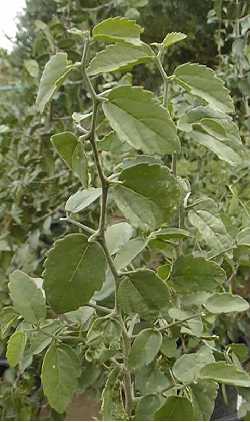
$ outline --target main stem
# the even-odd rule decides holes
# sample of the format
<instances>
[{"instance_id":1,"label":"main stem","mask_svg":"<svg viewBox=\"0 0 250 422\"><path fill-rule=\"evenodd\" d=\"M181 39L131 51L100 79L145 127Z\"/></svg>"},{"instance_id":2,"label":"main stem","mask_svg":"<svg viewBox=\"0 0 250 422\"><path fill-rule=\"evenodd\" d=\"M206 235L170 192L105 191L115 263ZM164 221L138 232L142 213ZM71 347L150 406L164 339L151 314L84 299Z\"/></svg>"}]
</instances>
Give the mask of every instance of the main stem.
<instances>
[{"instance_id":1,"label":"main stem","mask_svg":"<svg viewBox=\"0 0 250 422\"><path fill-rule=\"evenodd\" d=\"M131 345L130 338L126 329L118 304L117 297L117 293L120 279L120 275L116 269L114 262L107 247L105 236L105 232L107 209L107 201L110 184L110 180L105 176L99 156L95 136L99 102L102 101L96 93L91 81L87 73L86 68L87 64L90 39L88 35L85 39L83 53L81 62L82 66L83 77L92 100L93 110L91 125L88 139L89 139L92 149L95 163L101 184L102 189L99 224L97 231L89 237L89 241L97 241L102 248L111 271L115 281L115 302L114 313L118 318L122 327L122 331L124 362L124 381L125 403L126 412L130 418L133 406L133 391L131 378L131 374L128 368L128 357Z\"/></svg>"}]
</instances>

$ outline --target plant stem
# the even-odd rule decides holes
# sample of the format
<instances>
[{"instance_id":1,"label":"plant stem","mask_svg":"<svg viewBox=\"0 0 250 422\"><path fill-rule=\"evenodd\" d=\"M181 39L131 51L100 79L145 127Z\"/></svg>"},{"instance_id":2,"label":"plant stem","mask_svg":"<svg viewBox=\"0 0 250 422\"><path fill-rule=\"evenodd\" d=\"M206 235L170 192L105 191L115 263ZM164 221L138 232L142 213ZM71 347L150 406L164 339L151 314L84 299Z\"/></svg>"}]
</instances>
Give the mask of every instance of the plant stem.
<instances>
[{"instance_id":1,"label":"plant stem","mask_svg":"<svg viewBox=\"0 0 250 422\"><path fill-rule=\"evenodd\" d=\"M64 221L65 221L74 225L82 229L86 234L91 235L95 234L95 230L79 222L68 217L64 218L62 218L59 220Z\"/></svg>"},{"instance_id":2,"label":"plant stem","mask_svg":"<svg viewBox=\"0 0 250 422\"><path fill-rule=\"evenodd\" d=\"M179 320L170 324L169 324L164 327L158 328L158 331L164 331L170 328L183 324L185 322L195 318L203 316L203 314L202 313L198 313L196 314L195 314L182 320Z\"/></svg>"},{"instance_id":3,"label":"plant stem","mask_svg":"<svg viewBox=\"0 0 250 422\"><path fill-rule=\"evenodd\" d=\"M85 40L82 59L81 61L82 67L83 77L91 97L92 101L93 111L90 131L88 139L89 139L91 145L95 163L101 184L102 190L99 223L97 231L92 234L89 239L90 242L95 241L101 246L115 281L115 303L113 312L117 317L122 326L123 350L125 371L124 372L125 409L129 417L131 416L133 407L133 397L131 375L128 366L128 358L130 350L130 340L121 314L119 310L117 298L117 293L120 280L120 276L116 268L107 246L105 238L105 232L108 194L110 183L109 179L105 176L99 156L95 137L98 108L99 102L104 100L97 95L86 70L88 53L90 40L89 35Z\"/></svg>"}]
</instances>

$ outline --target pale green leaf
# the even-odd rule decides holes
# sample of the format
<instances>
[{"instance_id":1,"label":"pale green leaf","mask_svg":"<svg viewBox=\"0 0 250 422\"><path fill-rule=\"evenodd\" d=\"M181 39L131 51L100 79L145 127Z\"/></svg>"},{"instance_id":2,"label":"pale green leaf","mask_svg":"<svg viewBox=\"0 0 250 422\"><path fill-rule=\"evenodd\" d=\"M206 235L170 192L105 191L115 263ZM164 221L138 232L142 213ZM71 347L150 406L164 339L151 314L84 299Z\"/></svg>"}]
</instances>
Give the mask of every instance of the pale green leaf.
<instances>
[{"instance_id":1,"label":"pale green leaf","mask_svg":"<svg viewBox=\"0 0 250 422\"><path fill-rule=\"evenodd\" d=\"M69 199L67 201L65 206L65 210L68 212L74 213L78 213L86 208L99 198L101 196L102 190L101 188L90 188L88 189L80 190L75 193L75 194L71 195Z\"/></svg>"},{"instance_id":2,"label":"pale green leaf","mask_svg":"<svg viewBox=\"0 0 250 422\"><path fill-rule=\"evenodd\" d=\"M101 411L103 419L108 421L115 420L125 420L126 418L125 412L121 398L120 389L120 382L119 378L120 372L119 368L114 368L109 374L106 384L102 392L102 400Z\"/></svg>"},{"instance_id":3,"label":"pale green leaf","mask_svg":"<svg viewBox=\"0 0 250 422\"><path fill-rule=\"evenodd\" d=\"M201 369L200 373L199 378L205 380L212 380L220 383L242 387L250 388L250 375L243 370L235 366L222 361L223 362L217 362L209 364Z\"/></svg>"},{"instance_id":4,"label":"pale green leaf","mask_svg":"<svg viewBox=\"0 0 250 422\"><path fill-rule=\"evenodd\" d=\"M195 353L185 354L178 358L174 364L172 370L175 377L181 382L186 384L190 384L194 382L198 379L200 371L203 367L210 363L214 362L213 354L211 352L207 347L203 347L201 350Z\"/></svg>"},{"instance_id":5,"label":"pale green leaf","mask_svg":"<svg viewBox=\"0 0 250 422\"><path fill-rule=\"evenodd\" d=\"M128 360L129 367L134 369L137 368L137 369L149 364L157 355L160 349L162 341L162 337L161 333L155 330L151 329L145 329L140 332L136 337L132 345Z\"/></svg>"},{"instance_id":6,"label":"pale green leaf","mask_svg":"<svg viewBox=\"0 0 250 422\"><path fill-rule=\"evenodd\" d=\"M46 354L43 361L41 376L42 384L44 393L46 396L51 407L53 407L58 413L62 413L65 411L78 387L78 378L80 375L80 363L78 357L73 349L66 345L61 344L57 345L53 344L49 349Z\"/></svg>"},{"instance_id":7,"label":"pale green leaf","mask_svg":"<svg viewBox=\"0 0 250 422\"><path fill-rule=\"evenodd\" d=\"M118 252L129 240L132 236L134 232L134 230L131 225L126 222L122 222L120 223L114 224L108 227L105 233L105 236L107 247L111 255L112 255Z\"/></svg>"},{"instance_id":8,"label":"pale green leaf","mask_svg":"<svg viewBox=\"0 0 250 422\"><path fill-rule=\"evenodd\" d=\"M136 238L128 241L119 251L114 261L117 271L119 271L127 267L136 257L138 255L144 250L148 243L148 242L147 238L146 240L142 238Z\"/></svg>"},{"instance_id":9,"label":"pale green leaf","mask_svg":"<svg viewBox=\"0 0 250 422\"><path fill-rule=\"evenodd\" d=\"M64 237L63 239L56 241L53 247L49 252L45 262L44 279L44 287L46 292L46 296L54 311L58 313L62 313L74 310L79 307L87 304L94 294L94 292L100 289L105 278L106 262L103 252L99 245L95 243L89 243L87 237L81 234L72 234Z\"/></svg>"},{"instance_id":10,"label":"pale green leaf","mask_svg":"<svg viewBox=\"0 0 250 422\"><path fill-rule=\"evenodd\" d=\"M32 323L37 323L37 322L46 318L46 310L45 299L42 290L38 288L35 281L30 277L22 271L17 270L10 274L10 279L9 286L10 296L13 302L14 309L23 317L25 321Z\"/></svg>"},{"instance_id":11,"label":"pale green leaf","mask_svg":"<svg viewBox=\"0 0 250 422\"><path fill-rule=\"evenodd\" d=\"M125 42L130 43L136 45L140 44L140 35L143 31L143 28L136 24L135 20L129 20L125 18L121 17L116 17L112 18L109 18L99 23L93 28L92 35L94 39L101 40L109 42Z\"/></svg>"},{"instance_id":12,"label":"pale green leaf","mask_svg":"<svg viewBox=\"0 0 250 422\"><path fill-rule=\"evenodd\" d=\"M26 69L32 78L33 78L37 79L39 75L39 66L37 61L32 59L29 59L24 61L24 65Z\"/></svg>"},{"instance_id":13,"label":"pale green leaf","mask_svg":"<svg viewBox=\"0 0 250 422\"><path fill-rule=\"evenodd\" d=\"M195 258L190 255L185 255L178 258L174 264L171 278L172 282L172 286L177 292L182 293L187 293L203 291L212 292L217 288L221 286L225 280L226 275L223 269L218 265L214 262L199 257Z\"/></svg>"},{"instance_id":14,"label":"pale green leaf","mask_svg":"<svg viewBox=\"0 0 250 422\"><path fill-rule=\"evenodd\" d=\"M158 312L162 309L170 307L170 294L167 286L152 270L138 270L129 274L129 276L120 283L118 291L118 300L120 305L124 312L128 313L138 313L144 315L148 315L153 312L154 313Z\"/></svg>"},{"instance_id":15,"label":"pale green leaf","mask_svg":"<svg viewBox=\"0 0 250 422\"><path fill-rule=\"evenodd\" d=\"M6 356L10 367L14 367L20 363L22 359L24 352L27 339L27 338L26 334L22 331L16 331L8 340Z\"/></svg>"},{"instance_id":16,"label":"pale green leaf","mask_svg":"<svg viewBox=\"0 0 250 422\"><path fill-rule=\"evenodd\" d=\"M191 210L188 214L188 218L190 222L199 232L201 238L208 246L211 251L210 255L213 256L224 252L234 247L233 242L226 230L226 229L221 219L220 219L206 210Z\"/></svg>"},{"instance_id":17,"label":"pale green leaf","mask_svg":"<svg viewBox=\"0 0 250 422\"><path fill-rule=\"evenodd\" d=\"M227 88L225 88L223 81L216 76L215 72L211 69L203 65L187 63L182 65L178 66L175 71L176 81L185 89L193 95L197 96L203 99L213 108L220 111L225 113L229 113L234 111L234 107L232 99Z\"/></svg>"},{"instance_id":18,"label":"pale green leaf","mask_svg":"<svg viewBox=\"0 0 250 422\"><path fill-rule=\"evenodd\" d=\"M217 395L218 386L215 382L209 381L199 381L199 382L191 385L192 398L192 402L194 411L195 419L199 420L210 421L215 406L215 402Z\"/></svg>"},{"instance_id":19,"label":"pale green leaf","mask_svg":"<svg viewBox=\"0 0 250 422\"><path fill-rule=\"evenodd\" d=\"M51 57L49 61L45 66L41 79L38 93L36 101L36 105L37 105L41 113L43 112L46 105L50 100L58 87L58 82L63 76L67 74L68 70L68 62L66 53L59 52L55 55Z\"/></svg>"},{"instance_id":20,"label":"pale green leaf","mask_svg":"<svg viewBox=\"0 0 250 422\"><path fill-rule=\"evenodd\" d=\"M216 293L208 298L204 305L207 309L210 312L215 314L235 312L243 312L249 309L249 305L247 301L241 297L237 295L233 295L229 293Z\"/></svg>"},{"instance_id":21,"label":"pale green leaf","mask_svg":"<svg viewBox=\"0 0 250 422\"><path fill-rule=\"evenodd\" d=\"M168 48L174 44L179 42L187 38L187 35L183 33L179 32L171 32L166 35L162 43L162 45L166 48Z\"/></svg>"},{"instance_id":22,"label":"pale green leaf","mask_svg":"<svg viewBox=\"0 0 250 422\"><path fill-rule=\"evenodd\" d=\"M145 396L141 398L137 404L135 412L135 420L140 421L145 421L147 420L152 421L155 413L161 406L162 404L162 400L160 396L155 394L151 394Z\"/></svg>"},{"instance_id":23,"label":"pale green leaf","mask_svg":"<svg viewBox=\"0 0 250 422\"><path fill-rule=\"evenodd\" d=\"M119 44L115 45L107 46L106 49L96 54L96 55L91 61L87 70L89 76L95 76L101 73L119 71L130 69L134 66L140 64L149 62L153 60L154 54L150 47L145 44L140 45L136 46L129 44Z\"/></svg>"},{"instance_id":24,"label":"pale green leaf","mask_svg":"<svg viewBox=\"0 0 250 422\"><path fill-rule=\"evenodd\" d=\"M165 241L172 240L176 240L189 238L192 236L191 235L187 230L179 228L170 228L172 227L164 228L165 227L161 228L155 232L151 233L150 237L160 239Z\"/></svg>"},{"instance_id":25,"label":"pale green leaf","mask_svg":"<svg viewBox=\"0 0 250 422\"><path fill-rule=\"evenodd\" d=\"M180 396L169 396L164 405L156 412L154 416L154 420L171 421L190 421L195 420L194 415L192 404L187 398Z\"/></svg>"},{"instance_id":26,"label":"pale green leaf","mask_svg":"<svg viewBox=\"0 0 250 422\"><path fill-rule=\"evenodd\" d=\"M103 103L103 111L111 126L117 133L121 140L125 141L136 149L141 150L147 154L169 154L180 151L180 143L175 126L168 112L158 101L151 92L145 90L140 87L121 86L113 89L108 95L108 101Z\"/></svg>"},{"instance_id":27,"label":"pale green leaf","mask_svg":"<svg viewBox=\"0 0 250 422\"><path fill-rule=\"evenodd\" d=\"M178 207L180 199L180 188L175 178L170 173L167 167L156 164L146 164L141 163L130 167L122 171L120 175L120 180L123 184L116 186L113 190L114 198L118 207L132 225L146 230L150 229L154 229L167 222L172 218Z\"/></svg>"},{"instance_id":28,"label":"pale green leaf","mask_svg":"<svg viewBox=\"0 0 250 422\"><path fill-rule=\"evenodd\" d=\"M240 231L237 235L236 240L237 245L240 246L244 246L249 247L250 245L250 227L246 227Z\"/></svg>"},{"instance_id":29,"label":"pale green leaf","mask_svg":"<svg viewBox=\"0 0 250 422\"><path fill-rule=\"evenodd\" d=\"M88 171L88 166L87 155L86 157L84 146L82 142L77 142L77 144L72 154L72 167L73 173L75 173L79 178L83 186L86 188L88 187L88 178L89 180Z\"/></svg>"},{"instance_id":30,"label":"pale green leaf","mask_svg":"<svg viewBox=\"0 0 250 422\"><path fill-rule=\"evenodd\" d=\"M139 391L141 395L154 394L160 393L162 392L172 385L171 379L168 375L168 371L164 372L164 367L161 368L160 363L156 358L151 364L140 367L135 371L135 387L136 391ZM163 337L162 341L165 338Z\"/></svg>"}]
</instances>

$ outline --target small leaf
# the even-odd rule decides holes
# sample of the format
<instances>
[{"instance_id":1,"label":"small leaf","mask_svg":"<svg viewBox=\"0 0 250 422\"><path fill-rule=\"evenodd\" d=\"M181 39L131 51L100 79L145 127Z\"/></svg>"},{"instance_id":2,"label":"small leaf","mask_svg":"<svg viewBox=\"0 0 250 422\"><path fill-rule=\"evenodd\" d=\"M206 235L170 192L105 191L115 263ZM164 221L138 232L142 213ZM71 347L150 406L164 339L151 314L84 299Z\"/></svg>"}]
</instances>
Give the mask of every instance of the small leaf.
<instances>
[{"instance_id":1,"label":"small leaf","mask_svg":"<svg viewBox=\"0 0 250 422\"><path fill-rule=\"evenodd\" d=\"M217 288L222 285L225 280L226 276L225 272L219 265L214 262L199 257L195 258L190 255L186 255L178 258L174 264L171 278L172 282L172 286L177 292L182 293L189 293L202 291L213 292Z\"/></svg>"},{"instance_id":2,"label":"small leaf","mask_svg":"<svg viewBox=\"0 0 250 422\"><path fill-rule=\"evenodd\" d=\"M126 420L125 412L121 398L120 389L120 383L119 378L120 372L118 368L114 368L109 374L107 381L102 393L102 402L101 411L103 419L108 421L115 420Z\"/></svg>"},{"instance_id":3,"label":"small leaf","mask_svg":"<svg viewBox=\"0 0 250 422\"><path fill-rule=\"evenodd\" d=\"M237 235L236 240L237 245L240 246L244 246L249 247L250 245L250 227L246 227L240 231Z\"/></svg>"},{"instance_id":4,"label":"small leaf","mask_svg":"<svg viewBox=\"0 0 250 422\"><path fill-rule=\"evenodd\" d=\"M36 323L46 318L46 311L45 298L41 289L38 288L34 280L22 271L17 270L10 274L10 280L9 285L10 296L13 302L14 309L23 317L25 321L32 323Z\"/></svg>"},{"instance_id":5,"label":"small leaf","mask_svg":"<svg viewBox=\"0 0 250 422\"><path fill-rule=\"evenodd\" d=\"M32 78L37 79L39 75L39 66L36 60L30 59L24 61L24 65L26 69Z\"/></svg>"},{"instance_id":6,"label":"small leaf","mask_svg":"<svg viewBox=\"0 0 250 422\"><path fill-rule=\"evenodd\" d=\"M183 33L179 32L172 32L167 34L162 43L162 45L166 48L168 48L174 44L179 42L187 38L187 35Z\"/></svg>"},{"instance_id":7,"label":"small leaf","mask_svg":"<svg viewBox=\"0 0 250 422\"><path fill-rule=\"evenodd\" d=\"M192 402L194 411L195 419L200 420L208 421L210 420L214 410L216 397L217 397L218 384L214 382L210 381L199 381L199 382L191 385L192 398Z\"/></svg>"},{"instance_id":8,"label":"small leaf","mask_svg":"<svg viewBox=\"0 0 250 422\"><path fill-rule=\"evenodd\" d=\"M208 298L204 305L208 310L210 312L215 314L235 312L243 312L248 310L249 306L248 302L241 297L237 295L232 295L229 293L216 293Z\"/></svg>"},{"instance_id":9,"label":"small leaf","mask_svg":"<svg viewBox=\"0 0 250 422\"><path fill-rule=\"evenodd\" d=\"M151 92L145 90L140 87L120 86L112 90L108 96L108 101L103 103L103 111L111 126L121 139L136 149L141 150L147 154L169 154L180 151L180 143L175 126L166 108L161 105Z\"/></svg>"},{"instance_id":10,"label":"small leaf","mask_svg":"<svg viewBox=\"0 0 250 422\"><path fill-rule=\"evenodd\" d=\"M120 180L123 184L116 186L113 190L114 198L118 207L125 216L131 223L134 227L139 227L145 230L154 229L167 222L171 219L177 209L180 198L180 188L175 178L170 173L167 167L160 165L143 163L141 164L136 164L122 171L120 175Z\"/></svg>"},{"instance_id":11,"label":"small leaf","mask_svg":"<svg viewBox=\"0 0 250 422\"><path fill-rule=\"evenodd\" d=\"M192 404L187 398L179 396L170 396L166 401L164 405L156 412L154 416L154 420L171 421L190 421L195 420L193 410Z\"/></svg>"},{"instance_id":12,"label":"small leaf","mask_svg":"<svg viewBox=\"0 0 250 422\"><path fill-rule=\"evenodd\" d=\"M197 353L184 354L179 358L175 361L173 368L172 368L174 376L180 381L186 384L190 384L196 381L199 376L200 370L209 363L214 362L213 354L211 352L207 347L203 347L200 351L196 352Z\"/></svg>"},{"instance_id":13,"label":"small leaf","mask_svg":"<svg viewBox=\"0 0 250 422\"><path fill-rule=\"evenodd\" d=\"M165 241L172 240L170 239L176 240L189 238L192 236L191 235L187 230L179 228L163 228L165 227L161 228L155 232L151 233L150 237L160 239Z\"/></svg>"},{"instance_id":14,"label":"small leaf","mask_svg":"<svg viewBox=\"0 0 250 422\"><path fill-rule=\"evenodd\" d=\"M44 287L46 292L46 296L54 311L58 313L62 313L74 310L79 307L87 304L94 294L94 292L100 289L105 278L106 262L102 249L95 243L89 243L87 237L81 234L72 234L64 237L63 239L56 241L53 247L48 253L44 266Z\"/></svg>"},{"instance_id":15,"label":"small leaf","mask_svg":"<svg viewBox=\"0 0 250 422\"><path fill-rule=\"evenodd\" d=\"M200 235L203 240L208 246L211 251L209 255L213 256L224 252L234 247L232 240L227 232L222 220L217 217L209 212L205 210L196 210L198 211L191 210L188 214L188 218L191 224L198 229Z\"/></svg>"},{"instance_id":16,"label":"small leaf","mask_svg":"<svg viewBox=\"0 0 250 422\"><path fill-rule=\"evenodd\" d=\"M78 142L73 152L72 157L72 167L73 173L75 173L79 178L83 186L86 188L88 187L88 178L89 180L88 171L88 163L84 148L84 146L82 142Z\"/></svg>"},{"instance_id":17,"label":"small leaf","mask_svg":"<svg viewBox=\"0 0 250 422\"><path fill-rule=\"evenodd\" d=\"M140 44L140 35L143 31L143 28L136 24L135 20L129 20L125 18L119 17L115 17L113 18L109 18L103 21L98 24L93 28L92 35L94 39L106 41L111 42L125 42L130 43L136 45Z\"/></svg>"},{"instance_id":18,"label":"small leaf","mask_svg":"<svg viewBox=\"0 0 250 422\"><path fill-rule=\"evenodd\" d=\"M241 369L240 369L233 365L226 363L222 361L221 362L217 362L209 364L203 368L200 372L199 378L205 380L213 380L219 383L241 387L250 388L250 377L248 373Z\"/></svg>"},{"instance_id":19,"label":"small leaf","mask_svg":"<svg viewBox=\"0 0 250 422\"><path fill-rule=\"evenodd\" d=\"M179 66L176 68L175 73L176 78L175 81L181 85L185 89L193 95L197 96L203 99L213 108L220 111L225 113L229 113L234 111L234 106L228 90L224 85L223 81L216 76L215 72L211 69L203 65L187 63Z\"/></svg>"},{"instance_id":20,"label":"small leaf","mask_svg":"<svg viewBox=\"0 0 250 422\"><path fill-rule=\"evenodd\" d=\"M135 46L130 44L119 44L115 45L107 46L106 49L96 54L96 55L91 61L87 70L89 76L95 76L101 73L119 71L130 69L134 66L140 64L149 62L153 60L154 54L150 47L145 44L139 46Z\"/></svg>"},{"instance_id":21,"label":"small leaf","mask_svg":"<svg viewBox=\"0 0 250 422\"><path fill-rule=\"evenodd\" d=\"M136 239L129 240L119 251L117 255L114 260L114 263L118 272L120 270L125 268L145 249L148 243L148 242L147 238L146 240L142 238L134 238Z\"/></svg>"},{"instance_id":22,"label":"small leaf","mask_svg":"<svg viewBox=\"0 0 250 422\"><path fill-rule=\"evenodd\" d=\"M107 247L111 255L112 255L118 252L123 246L123 245L127 243L132 236L134 231L134 230L131 225L126 222L122 222L120 223L114 224L108 227L105 233L105 236Z\"/></svg>"},{"instance_id":23,"label":"small leaf","mask_svg":"<svg viewBox=\"0 0 250 422\"><path fill-rule=\"evenodd\" d=\"M161 333L156 331L152 329L145 329L140 332L136 337L132 345L129 357L128 363L130 368L137 369L149 364L155 358L159 351L161 346L162 341L162 337Z\"/></svg>"},{"instance_id":24,"label":"small leaf","mask_svg":"<svg viewBox=\"0 0 250 422\"><path fill-rule=\"evenodd\" d=\"M102 190L101 188L90 188L88 189L80 190L75 193L75 194L71 195L69 199L67 201L65 206L65 210L68 212L74 213L78 213L86 208L95 201L101 196Z\"/></svg>"},{"instance_id":25,"label":"small leaf","mask_svg":"<svg viewBox=\"0 0 250 422\"><path fill-rule=\"evenodd\" d=\"M17 331L9 338L8 342L6 356L10 367L14 367L20 363L22 359L24 352L27 339L27 338L26 334L22 331Z\"/></svg>"},{"instance_id":26,"label":"small leaf","mask_svg":"<svg viewBox=\"0 0 250 422\"><path fill-rule=\"evenodd\" d=\"M46 353L43 361L41 377L44 393L48 399L49 404L59 413L63 413L66 409L78 387L78 379L80 375L80 363L75 351L68 346L63 344L57 345L53 344Z\"/></svg>"},{"instance_id":27,"label":"small leaf","mask_svg":"<svg viewBox=\"0 0 250 422\"><path fill-rule=\"evenodd\" d=\"M167 286L153 271L147 270L139 270L129 274L129 276L120 283L118 291L118 300L123 311L129 314L132 313L138 313L144 315L150 315L150 313L159 311L170 306L170 294Z\"/></svg>"},{"instance_id":28,"label":"small leaf","mask_svg":"<svg viewBox=\"0 0 250 422\"><path fill-rule=\"evenodd\" d=\"M36 105L37 105L41 113L44 111L45 105L49 102L56 90L60 86L59 81L60 79L62 84L63 80L63 77L66 76L69 71L68 66L67 54L59 52L55 55L51 57L49 61L45 66L41 79L38 93L36 101Z\"/></svg>"}]
</instances>

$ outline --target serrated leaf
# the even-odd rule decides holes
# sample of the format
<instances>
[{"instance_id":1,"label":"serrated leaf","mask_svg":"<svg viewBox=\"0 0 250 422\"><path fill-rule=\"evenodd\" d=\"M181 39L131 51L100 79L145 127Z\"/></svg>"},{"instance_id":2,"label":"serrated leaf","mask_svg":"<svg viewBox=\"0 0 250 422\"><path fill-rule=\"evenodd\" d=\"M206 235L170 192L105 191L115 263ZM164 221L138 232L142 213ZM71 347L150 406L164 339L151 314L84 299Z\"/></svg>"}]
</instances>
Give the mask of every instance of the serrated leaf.
<instances>
[{"instance_id":1,"label":"serrated leaf","mask_svg":"<svg viewBox=\"0 0 250 422\"><path fill-rule=\"evenodd\" d=\"M199 378L205 380L211 380L228 385L232 385L240 387L244 387L249 388L250 386L250 375L246 372L233 365L222 362L217 362L206 365L200 372Z\"/></svg>"},{"instance_id":2,"label":"serrated leaf","mask_svg":"<svg viewBox=\"0 0 250 422\"><path fill-rule=\"evenodd\" d=\"M71 195L69 199L67 201L65 206L65 210L68 212L75 213L79 213L90 205L100 197L102 193L102 189L100 188L90 188L88 189L80 190L75 193L75 194Z\"/></svg>"},{"instance_id":3,"label":"serrated leaf","mask_svg":"<svg viewBox=\"0 0 250 422\"><path fill-rule=\"evenodd\" d=\"M214 362L213 354L211 352L207 347L203 347L201 350L195 353L185 354L178 358L174 364L172 370L175 377L181 382L186 384L190 384L196 381L199 376L200 370L209 363Z\"/></svg>"},{"instance_id":4,"label":"serrated leaf","mask_svg":"<svg viewBox=\"0 0 250 422\"><path fill-rule=\"evenodd\" d=\"M23 317L25 321L32 323L36 323L46 318L46 310L45 299L42 290L38 288L34 280L22 271L17 270L10 274L10 280L9 285L10 296L13 302L14 309Z\"/></svg>"},{"instance_id":5,"label":"serrated leaf","mask_svg":"<svg viewBox=\"0 0 250 422\"><path fill-rule=\"evenodd\" d=\"M192 398L192 402L194 411L195 419L198 420L202 420L206 421L210 420L215 406L215 402L217 395L218 386L215 382L209 381L200 381L192 385L191 386Z\"/></svg>"},{"instance_id":6,"label":"serrated leaf","mask_svg":"<svg viewBox=\"0 0 250 422\"><path fill-rule=\"evenodd\" d=\"M126 268L136 257L138 255L144 250L148 243L147 239L140 238L136 238L128 241L119 251L117 255L114 260L114 263L116 267L117 271L119 271L122 269Z\"/></svg>"},{"instance_id":7,"label":"serrated leaf","mask_svg":"<svg viewBox=\"0 0 250 422\"><path fill-rule=\"evenodd\" d=\"M115 17L113 18L109 18L99 23L93 28L92 35L94 39L101 40L109 42L125 42L130 43L136 45L140 44L140 35L143 31L143 28L136 24L135 20L131 20L121 17Z\"/></svg>"},{"instance_id":8,"label":"serrated leaf","mask_svg":"<svg viewBox=\"0 0 250 422\"><path fill-rule=\"evenodd\" d=\"M187 35L183 33L179 32L171 32L166 35L162 43L162 45L166 48L168 48L174 44L179 42L187 38Z\"/></svg>"},{"instance_id":9,"label":"serrated leaf","mask_svg":"<svg viewBox=\"0 0 250 422\"><path fill-rule=\"evenodd\" d=\"M147 154L169 154L180 151L180 143L175 126L168 112L158 101L151 92L145 90L140 87L121 86L113 89L108 96L108 101L103 103L103 111L113 130L115 130L120 138L136 149L141 150Z\"/></svg>"},{"instance_id":10,"label":"serrated leaf","mask_svg":"<svg viewBox=\"0 0 250 422\"><path fill-rule=\"evenodd\" d=\"M134 230L131 225L126 222L122 222L120 223L114 224L108 227L105 233L105 236L107 247L111 255L112 255L118 252L129 240L132 236L134 232Z\"/></svg>"},{"instance_id":11,"label":"serrated leaf","mask_svg":"<svg viewBox=\"0 0 250 422\"><path fill-rule=\"evenodd\" d=\"M195 420L193 410L192 404L187 398L179 396L170 396L166 401L164 405L156 412L154 416L154 420L171 421L190 421Z\"/></svg>"},{"instance_id":12,"label":"serrated leaf","mask_svg":"<svg viewBox=\"0 0 250 422\"><path fill-rule=\"evenodd\" d=\"M190 222L199 232L201 238L208 246L211 251L210 255L213 256L221 253L234 247L233 243L231 238L227 232L222 220L217 217L209 212L205 210L196 210L198 211L191 210L188 214L188 218Z\"/></svg>"},{"instance_id":13,"label":"serrated leaf","mask_svg":"<svg viewBox=\"0 0 250 422\"><path fill-rule=\"evenodd\" d=\"M44 393L48 399L49 404L59 413L63 413L65 411L78 387L78 379L80 375L80 363L75 351L68 346L63 344L57 345L53 344L46 353L43 362L41 376L42 384Z\"/></svg>"},{"instance_id":14,"label":"serrated leaf","mask_svg":"<svg viewBox=\"0 0 250 422\"><path fill-rule=\"evenodd\" d=\"M161 333L155 330L151 329L145 329L140 332L136 337L133 343L129 354L128 363L130 368L137 369L142 367L151 363L158 353L160 349L162 341L162 337Z\"/></svg>"},{"instance_id":15,"label":"serrated leaf","mask_svg":"<svg viewBox=\"0 0 250 422\"><path fill-rule=\"evenodd\" d=\"M49 102L56 90L60 85L57 81L61 79L67 74L68 70L68 65L67 54L60 52L53 56L52 56L45 66L41 79L38 93L36 101L36 105L37 105L41 113L43 112L46 105Z\"/></svg>"},{"instance_id":16,"label":"serrated leaf","mask_svg":"<svg viewBox=\"0 0 250 422\"><path fill-rule=\"evenodd\" d=\"M53 247L48 253L44 266L44 286L47 299L55 312L62 313L74 310L79 307L87 304L94 294L94 292L100 289L105 278L106 262L104 255L98 244L88 242L88 238L81 234L72 234L64 237L63 239L56 241Z\"/></svg>"},{"instance_id":17,"label":"serrated leaf","mask_svg":"<svg viewBox=\"0 0 250 422\"><path fill-rule=\"evenodd\" d=\"M218 265L214 262L199 257L195 258L190 255L185 255L178 258L174 264L171 277L172 283L172 287L179 293L189 293L202 291L213 292L217 288L221 286L225 280L226 275L223 269Z\"/></svg>"},{"instance_id":18,"label":"serrated leaf","mask_svg":"<svg viewBox=\"0 0 250 422\"><path fill-rule=\"evenodd\" d=\"M118 291L118 301L123 311L129 314L132 313L138 313L144 315L148 315L153 312L153 313L158 312L162 309L170 307L170 294L167 286L152 270L139 270L129 274L129 276L120 283Z\"/></svg>"},{"instance_id":19,"label":"serrated leaf","mask_svg":"<svg viewBox=\"0 0 250 422\"><path fill-rule=\"evenodd\" d=\"M243 312L249 309L249 305L248 302L241 297L237 295L233 295L229 293L216 293L208 298L204 305L206 307L208 311L215 314L235 312Z\"/></svg>"},{"instance_id":20,"label":"serrated leaf","mask_svg":"<svg viewBox=\"0 0 250 422\"><path fill-rule=\"evenodd\" d=\"M6 356L10 367L14 367L20 363L22 359L24 352L27 339L27 338L26 334L22 331L16 331L8 340Z\"/></svg>"},{"instance_id":21,"label":"serrated leaf","mask_svg":"<svg viewBox=\"0 0 250 422\"><path fill-rule=\"evenodd\" d=\"M156 164L145 164L141 163L130 167L122 171L119 178L123 185L116 186L113 190L113 195L118 207L124 215L130 222L133 226L142 228L143 230L154 229L167 222L171 219L178 207L180 196L180 188L175 178L170 173L167 167Z\"/></svg>"},{"instance_id":22,"label":"serrated leaf","mask_svg":"<svg viewBox=\"0 0 250 422\"><path fill-rule=\"evenodd\" d=\"M145 44L140 45L136 46L129 44L119 44L115 45L107 46L106 49L96 54L96 55L91 61L87 70L89 76L95 76L101 73L119 71L126 70L127 68L131 69L133 66L144 63L147 63L153 60L154 54L150 47Z\"/></svg>"},{"instance_id":23,"label":"serrated leaf","mask_svg":"<svg viewBox=\"0 0 250 422\"><path fill-rule=\"evenodd\" d=\"M234 111L234 106L228 90L224 85L223 81L216 76L215 72L211 69L203 65L187 63L179 66L175 70L176 82L193 95L197 96L203 99L213 108L220 111L225 113L229 113Z\"/></svg>"}]
</instances>

